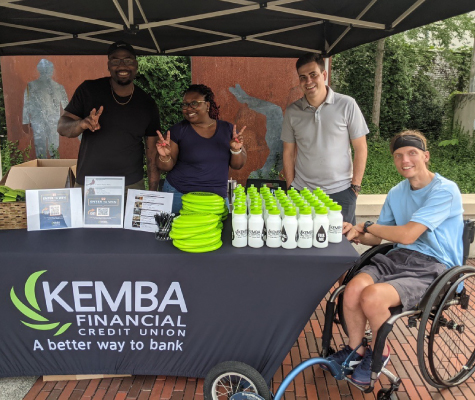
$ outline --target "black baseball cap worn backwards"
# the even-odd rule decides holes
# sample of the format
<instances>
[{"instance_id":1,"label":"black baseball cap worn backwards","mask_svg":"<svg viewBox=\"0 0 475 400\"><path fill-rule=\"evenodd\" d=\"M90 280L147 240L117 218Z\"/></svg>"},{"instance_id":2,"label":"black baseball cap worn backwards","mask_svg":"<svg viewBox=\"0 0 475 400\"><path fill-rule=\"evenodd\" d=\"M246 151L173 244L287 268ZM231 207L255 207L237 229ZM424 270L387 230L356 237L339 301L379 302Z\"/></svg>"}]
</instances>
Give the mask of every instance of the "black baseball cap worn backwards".
<instances>
[{"instance_id":1,"label":"black baseball cap worn backwards","mask_svg":"<svg viewBox=\"0 0 475 400\"><path fill-rule=\"evenodd\" d=\"M130 53L136 58L136 54L134 48L129 44L124 41L118 41L110 45L110 46L107 53L108 57L109 57L116 51L121 49L126 50Z\"/></svg>"}]
</instances>

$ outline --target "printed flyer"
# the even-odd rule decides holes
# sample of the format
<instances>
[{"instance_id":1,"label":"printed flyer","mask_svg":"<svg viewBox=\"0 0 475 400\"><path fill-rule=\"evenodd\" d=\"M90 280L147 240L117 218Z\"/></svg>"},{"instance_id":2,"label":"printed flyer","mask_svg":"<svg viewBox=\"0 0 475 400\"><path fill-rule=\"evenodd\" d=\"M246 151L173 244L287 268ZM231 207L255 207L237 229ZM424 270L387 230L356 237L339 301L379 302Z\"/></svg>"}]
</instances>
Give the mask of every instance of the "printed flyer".
<instances>
[{"instance_id":1,"label":"printed flyer","mask_svg":"<svg viewBox=\"0 0 475 400\"><path fill-rule=\"evenodd\" d=\"M85 177L84 194L84 227L111 228L123 228L124 195L125 177Z\"/></svg>"},{"instance_id":2,"label":"printed flyer","mask_svg":"<svg viewBox=\"0 0 475 400\"><path fill-rule=\"evenodd\" d=\"M128 191L125 215L124 228L127 229L138 230L150 232L157 232L157 225L154 217L156 213L163 212L171 213L173 197L172 193L157 192L129 189Z\"/></svg>"},{"instance_id":3,"label":"printed flyer","mask_svg":"<svg viewBox=\"0 0 475 400\"><path fill-rule=\"evenodd\" d=\"M27 216L27 227L28 231L57 229L78 228L83 226L82 219L82 195L80 187L73 189L60 189L28 190L26 192Z\"/></svg>"}]
</instances>

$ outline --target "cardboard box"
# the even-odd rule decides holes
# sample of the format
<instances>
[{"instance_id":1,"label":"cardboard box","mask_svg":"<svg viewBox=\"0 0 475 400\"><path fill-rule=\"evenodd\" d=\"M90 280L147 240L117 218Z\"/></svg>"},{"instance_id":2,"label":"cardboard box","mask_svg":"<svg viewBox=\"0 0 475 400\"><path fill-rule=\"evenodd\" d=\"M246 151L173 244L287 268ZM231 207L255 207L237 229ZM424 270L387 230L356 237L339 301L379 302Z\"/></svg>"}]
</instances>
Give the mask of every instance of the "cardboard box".
<instances>
[{"instance_id":1,"label":"cardboard box","mask_svg":"<svg viewBox=\"0 0 475 400\"><path fill-rule=\"evenodd\" d=\"M14 189L52 189L68 187L74 187L75 181L75 174L72 169L77 163L77 159L35 159L12 167L6 175L0 182L0 184L5 185Z\"/></svg>"}]
</instances>

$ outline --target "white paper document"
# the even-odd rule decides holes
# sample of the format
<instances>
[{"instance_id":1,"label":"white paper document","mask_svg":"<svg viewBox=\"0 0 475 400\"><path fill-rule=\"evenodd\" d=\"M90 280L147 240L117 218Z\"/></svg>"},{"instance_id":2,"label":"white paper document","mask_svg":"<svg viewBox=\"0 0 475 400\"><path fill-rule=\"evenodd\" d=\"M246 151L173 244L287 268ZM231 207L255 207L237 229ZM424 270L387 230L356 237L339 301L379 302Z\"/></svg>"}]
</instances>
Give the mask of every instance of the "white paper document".
<instances>
[{"instance_id":1,"label":"white paper document","mask_svg":"<svg viewBox=\"0 0 475 400\"><path fill-rule=\"evenodd\" d=\"M80 188L66 188L62 189L26 190L26 196L27 218L27 230L30 231L60 229L79 228L83 226L82 202L82 193Z\"/></svg>"},{"instance_id":2,"label":"white paper document","mask_svg":"<svg viewBox=\"0 0 475 400\"><path fill-rule=\"evenodd\" d=\"M171 213L173 197L173 193L169 193L128 189L127 200L125 215L124 228L127 229L138 230L150 232L157 232L157 225L154 216L159 212L164 212Z\"/></svg>"},{"instance_id":3,"label":"white paper document","mask_svg":"<svg viewBox=\"0 0 475 400\"><path fill-rule=\"evenodd\" d=\"M123 228L124 203L124 197L125 177L90 177L86 176L84 187L84 227L111 228Z\"/></svg>"}]
</instances>

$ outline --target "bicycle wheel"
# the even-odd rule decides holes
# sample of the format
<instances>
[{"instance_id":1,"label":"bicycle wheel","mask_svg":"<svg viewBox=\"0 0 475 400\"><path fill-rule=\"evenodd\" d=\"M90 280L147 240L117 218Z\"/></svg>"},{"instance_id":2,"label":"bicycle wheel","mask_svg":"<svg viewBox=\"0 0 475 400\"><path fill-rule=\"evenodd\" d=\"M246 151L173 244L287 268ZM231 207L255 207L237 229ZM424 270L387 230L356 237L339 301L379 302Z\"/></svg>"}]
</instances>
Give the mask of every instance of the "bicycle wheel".
<instances>
[{"instance_id":1,"label":"bicycle wheel","mask_svg":"<svg viewBox=\"0 0 475 400\"><path fill-rule=\"evenodd\" d=\"M418 334L417 347L417 354L422 375L432 386L441 388L459 385L471 376L475 369L475 305L473 297L469 293L475 293L475 268L467 266L450 269L433 291L423 312Z\"/></svg>"},{"instance_id":2,"label":"bicycle wheel","mask_svg":"<svg viewBox=\"0 0 475 400\"><path fill-rule=\"evenodd\" d=\"M253 368L245 363L234 361L227 361L219 364L212 368L206 376L203 388L204 396L205 400L223 400L228 399L233 395L240 392L255 393L267 400L270 400L270 391L263 377Z\"/></svg>"}]
</instances>

